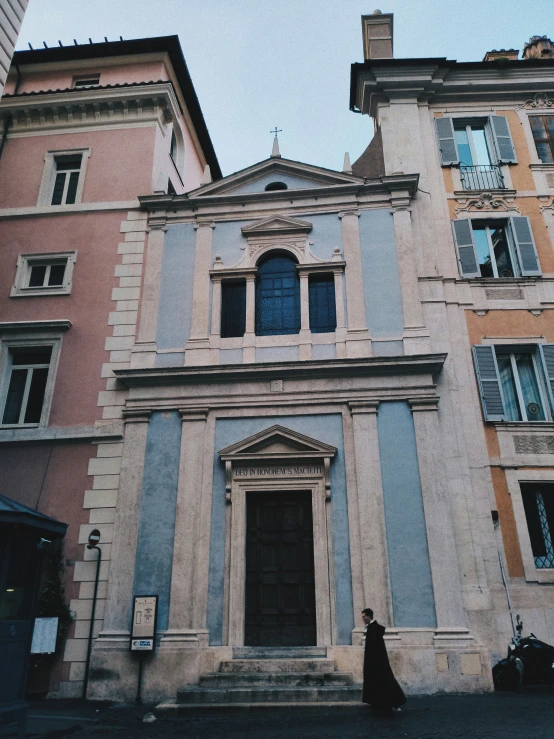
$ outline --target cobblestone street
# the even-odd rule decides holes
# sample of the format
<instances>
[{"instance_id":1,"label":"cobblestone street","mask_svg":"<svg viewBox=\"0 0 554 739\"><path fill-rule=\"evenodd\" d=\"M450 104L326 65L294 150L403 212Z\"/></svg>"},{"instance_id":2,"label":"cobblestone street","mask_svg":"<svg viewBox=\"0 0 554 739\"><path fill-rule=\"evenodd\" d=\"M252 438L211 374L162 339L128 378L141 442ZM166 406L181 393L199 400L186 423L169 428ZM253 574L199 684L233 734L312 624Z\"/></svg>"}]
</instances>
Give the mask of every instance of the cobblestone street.
<instances>
[{"instance_id":1,"label":"cobblestone street","mask_svg":"<svg viewBox=\"0 0 554 739\"><path fill-rule=\"evenodd\" d=\"M388 718L377 718L364 706L342 706L222 709L192 710L177 716L167 713L158 713L158 720L150 724L141 722L150 707L109 707L92 704L49 701L32 704L28 726L28 739L62 739L66 737L104 739L177 739L250 739L256 737L267 739L323 739L327 738L354 739L365 737L395 737L413 739L444 739L449 738L494 739L552 739L554 735L554 695L546 691L512 694L428 696L410 698L403 712Z\"/></svg>"}]
</instances>

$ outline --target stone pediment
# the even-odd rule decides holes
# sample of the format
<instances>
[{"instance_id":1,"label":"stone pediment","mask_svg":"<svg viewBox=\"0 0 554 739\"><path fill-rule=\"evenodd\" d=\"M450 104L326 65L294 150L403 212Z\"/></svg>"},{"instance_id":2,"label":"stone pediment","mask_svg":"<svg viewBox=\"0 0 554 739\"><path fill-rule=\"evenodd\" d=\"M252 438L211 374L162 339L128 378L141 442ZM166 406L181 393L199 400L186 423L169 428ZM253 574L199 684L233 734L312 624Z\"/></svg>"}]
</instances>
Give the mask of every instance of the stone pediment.
<instances>
[{"instance_id":1,"label":"stone pediment","mask_svg":"<svg viewBox=\"0 0 554 739\"><path fill-rule=\"evenodd\" d=\"M303 435L279 425L275 425L270 428L249 437L220 451L219 455L223 461L255 460L273 460L331 458L335 456L337 452L336 448L312 438Z\"/></svg>"},{"instance_id":2,"label":"stone pediment","mask_svg":"<svg viewBox=\"0 0 554 739\"><path fill-rule=\"evenodd\" d=\"M272 181L282 181L286 183L289 191L342 185L363 184L363 179L350 174L281 158L270 158L209 184L189 193L189 197L199 197L217 195L258 195L265 192L266 185ZM274 196L279 193L273 192L267 192L267 196Z\"/></svg>"},{"instance_id":3,"label":"stone pediment","mask_svg":"<svg viewBox=\"0 0 554 739\"><path fill-rule=\"evenodd\" d=\"M242 233L246 236L258 236L272 234L307 233L312 230L312 223L295 218L280 216L275 216L260 220L242 228Z\"/></svg>"}]
</instances>

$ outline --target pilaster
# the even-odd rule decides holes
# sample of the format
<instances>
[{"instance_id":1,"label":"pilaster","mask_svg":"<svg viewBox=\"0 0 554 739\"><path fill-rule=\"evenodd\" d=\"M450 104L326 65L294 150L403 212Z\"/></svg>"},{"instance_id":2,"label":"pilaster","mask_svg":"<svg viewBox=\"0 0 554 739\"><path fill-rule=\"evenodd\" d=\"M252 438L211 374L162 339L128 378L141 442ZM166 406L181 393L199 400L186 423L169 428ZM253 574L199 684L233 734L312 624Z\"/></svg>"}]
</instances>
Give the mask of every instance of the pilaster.
<instances>
[{"instance_id":1,"label":"pilaster","mask_svg":"<svg viewBox=\"0 0 554 739\"><path fill-rule=\"evenodd\" d=\"M371 356L371 343L366 321L359 226L358 219L360 215L359 211L344 211L339 213L342 223L342 234L344 258L346 263L345 270L348 322L346 333L346 352L348 357Z\"/></svg>"},{"instance_id":2,"label":"pilaster","mask_svg":"<svg viewBox=\"0 0 554 739\"><path fill-rule=\"evenodd\" d=\"M162 639L162 646L174 646L179 643L183 646L197 645L200 640L207 641L207 632L201 628L202 624L195 623L195 603L196 597L198 544L203 535L200 524L200 512L203 475L205 433L208 408L187 408L180 411L182 420L181 451L175 525L175 537L173 555L169 621L169 626Z\"/></svg>"},{"instance_id":3,"label":"pilaster","mask_svg":"<svg viewBox=\"0 0 554 739\"><path fill-rule=\"evenodd\" d=\"M160 294L161 275L163 255L164 239L167 228L165 217L159 217L154 223L150 222L143 284L138 339L137 343L150 345L155 352L157 318ZM141 350L145 350L149 347L143 346Z\"/></svg>"},{"instance_id":4,"label":"pilaster","mask_svg":"<svg viewBox=\"0 0 554 739\"><path fill-rule=\"evenodd\" d=\"M451 638L458 640L468 637L454 537L454 531L448 503L444 494L448 488L443 484L445 473L442 463L441 439L438 421L438 397L434 397L409 399L414 421L420 477L425 518L437 623L437 637L443 640Z\"/></svg>"},{"instance_id":5,"label":"pilaster","mask_svg":"<svg viewBox=\"0 0 554 739\"><path fill-rule=\"evenodd\" d=\"M114 529L109 579L103 629L98 638L128 638L130 624L137 540L140 517L141 496L149 418L151 414L147 409L137 411L125 411L125 436L121 464L120 480Z\"/></svg>"},{"instance_id":6,"label":"pilaster","mask_svg":"<svg viewBox=\"0 0 554 739\"><path fill-rule=\"evenodd\" d=\"M349 403L353 424L355 455L355 464L358 498L358 515L361 558L364 607L371 607L385 623L392 623L391 591L390 586L385 523L377 422L377 418L379 401L357 401Z\"/></svg>"},{"instance_id":7,"label":"pilaster","mask_svg":"<svg viewBox=\"0 0 554 739\"><path fill-rule=\"evenodd\" d=\"M212 237L215 224L212 220L193 224L196 231L196 241L193 288L193 296L190 337L185 347L185 365L204 365L209 363L209 329L208 320L210 308L210 272L212 260Z\"/></svg>"},{"instance_id":8,"label":"pilaster","mask_svg":"<svg viewBox=\"0 0 554 739\"><path fill-rule=\"evenodd\" d=\"M255 274L246 274L246 324L245 333L243 341L243 363L255 363Z\"/></svg>"},{"instance_id":9,"label":"pilaster","mask_svg":"<svg viewBox=\"0 0 554 739\"><path fill-rule=\"evenodd\" d=\"M301 325L299 335L300 344L299 349L300 360L307 360L311 359L311 337L309 311L309 274L301 271L299 275L300 285L300 297L301 319Z\"/></svg>"}]
</instances>

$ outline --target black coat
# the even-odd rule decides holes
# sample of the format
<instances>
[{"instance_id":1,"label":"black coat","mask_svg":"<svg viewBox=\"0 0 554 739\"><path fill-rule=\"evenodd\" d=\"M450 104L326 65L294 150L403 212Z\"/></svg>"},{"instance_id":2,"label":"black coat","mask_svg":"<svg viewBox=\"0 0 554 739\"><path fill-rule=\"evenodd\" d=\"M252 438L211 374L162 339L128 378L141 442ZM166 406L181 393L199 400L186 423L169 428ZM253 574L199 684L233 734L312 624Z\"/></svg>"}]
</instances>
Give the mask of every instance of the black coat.
<instances>
[{"instance_id":1,"label":"black coat","mask_svg":"<svg viewBox=\"0 0 554 739\"><path fill-rule=\"evenodd\" d=\"M385 627L374 621L367 626L366 633L363 673L363 702L370 704L373 709L386 711L402 705L406 702L406 698L391 669L384 641Z\"/></svg>"}]
</instances>

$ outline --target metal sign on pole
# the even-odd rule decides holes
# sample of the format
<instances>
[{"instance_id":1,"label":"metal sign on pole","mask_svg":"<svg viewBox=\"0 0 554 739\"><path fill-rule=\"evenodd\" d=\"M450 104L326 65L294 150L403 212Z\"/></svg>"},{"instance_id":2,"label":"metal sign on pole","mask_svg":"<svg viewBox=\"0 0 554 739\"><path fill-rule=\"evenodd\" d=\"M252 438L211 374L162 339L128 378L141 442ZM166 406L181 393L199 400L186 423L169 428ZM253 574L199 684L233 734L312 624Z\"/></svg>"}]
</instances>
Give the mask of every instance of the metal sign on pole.
<instances>
[{"instance_id":1,"label":"metal sign on pole","mask_svg":"<svg viewBox=\"0 0 554 739\"><path fill-rule=\"evenodd\" d=\"M133 598L132 623L130 643L130 650L134 652L139 652L139 666L136 701L137 704L141 705L141 692L143 661L143 656L145 652L153 652L155 647L155 639L157 623L158 603L158 595L138 595Z\"/></svg>"}]
</instances>

